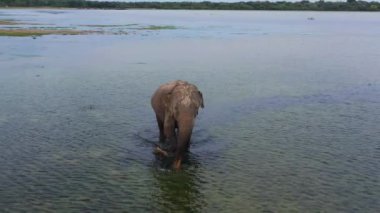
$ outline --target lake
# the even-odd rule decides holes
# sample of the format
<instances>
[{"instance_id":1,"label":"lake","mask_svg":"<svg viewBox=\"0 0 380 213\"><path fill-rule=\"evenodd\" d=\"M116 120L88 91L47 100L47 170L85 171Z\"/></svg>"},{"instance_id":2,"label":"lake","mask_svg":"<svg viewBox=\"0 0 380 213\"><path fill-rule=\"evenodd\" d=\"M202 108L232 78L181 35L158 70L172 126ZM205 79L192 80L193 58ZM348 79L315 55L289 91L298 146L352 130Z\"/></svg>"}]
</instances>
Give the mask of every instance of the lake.
<instances>
[{"instance_id":1,"label":"lake","mask_svg":"<svg viewBox=\"0 0 380 213\"><path fill-rule=\"evenodd\" d=\"M0 209L4 212L91 212L95 211L130 212L137 210L143 212L378 212L380 191L380 13L343 12L206 11L123 10L0 9L0 20L18 21L17 25L0 25L0 29L75 29L102 32L82 35L55 35L19 37L0 36ZM189 153L181 171L175 172L169 168L168 163L156 159L152 152L158 137L158 130L150 101L151 95L160 84L177 79L186 80L197 85L204 95L205 107L198 115Z\"/></svg>"}]
</instances>

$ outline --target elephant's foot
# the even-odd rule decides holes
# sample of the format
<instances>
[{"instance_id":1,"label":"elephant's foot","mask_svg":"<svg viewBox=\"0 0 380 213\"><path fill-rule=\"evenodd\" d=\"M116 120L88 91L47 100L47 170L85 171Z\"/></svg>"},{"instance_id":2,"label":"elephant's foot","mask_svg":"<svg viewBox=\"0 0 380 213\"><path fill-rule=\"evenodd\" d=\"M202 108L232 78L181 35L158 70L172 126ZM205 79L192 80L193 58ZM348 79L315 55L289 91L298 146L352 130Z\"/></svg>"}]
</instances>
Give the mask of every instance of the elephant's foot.
<instances>
[{"instance_id":1,"label":"elephant's foot","mask_svg":"<svg viewBox=\"0 0 380 213\"><path fill-rule=\"evenodd\" d=\"M173 164L173 169L178 170L180 170L181 166L181 159L176 159Z\"/></svg>"},{"instance_id":2,"label":"elephant's foot","mask_svg":"<svg viewBox=\"0 0 380 213\"><path fill-rule=\"evenodd\" d=\"M157 146L153 152L154 154L163 156L168 157L169 156L168 152L162 149L158 146Z\"/></svg>"}]
</instances>

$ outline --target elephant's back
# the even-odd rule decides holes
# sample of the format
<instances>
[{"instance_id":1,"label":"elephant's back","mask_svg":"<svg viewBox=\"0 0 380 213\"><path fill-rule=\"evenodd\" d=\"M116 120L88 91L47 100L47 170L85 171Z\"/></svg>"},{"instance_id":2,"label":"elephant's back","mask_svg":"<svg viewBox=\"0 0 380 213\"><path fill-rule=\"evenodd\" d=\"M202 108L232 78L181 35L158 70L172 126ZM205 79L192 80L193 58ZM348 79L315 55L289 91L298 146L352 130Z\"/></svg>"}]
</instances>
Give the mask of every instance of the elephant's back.
<instances>
[{"instance_id":1,"label":"elephant's back","mask_svg":"<svg viewBox=\"0 0 380 213\"><path fill-rule=\"evenodd\" d=\"M164 107L165 103L164 102L166 97L170 94L172 97L170 98L172 103L174 100L175 104L191 105L190 104L195 102L198 108L200 104L199 89L194 85L182 80L175 80L177 81L173 81L160 85L153 95L151 101L153 109L154 108L160 108Z\"/></svg>"},{"instance_id":2,"label":"elephant's back","mask_svg":"<svg viewBox=\"0 0 380 213\"><path fill-rule=\"evenodd\" d=\"M159 90L161 90L166 93L168 94L173 92L175 90L183 86L188 85L192 85L186 81L180 80L176 80L174 81L173 81L163 84L159 87Z\"/></svg>"},{"instance_id":3,"label":"elephant's back","mask_svg":"<svg viewBox=\"0 0 380 213\"><path fill-rule=\"evenodd\" d=\"M155 99L162 99L162 97L171 93L173 93L174 90L178 88L176 87L180 87L184 85L189 85L189 83L185 81L179 80L175 80L177 81L173 81L166 83L165 83L159 86L159 87L155 92L152 97L152 102L154 98Z\"/></svg>"},{"instance_id":4,"label":"elephant's back","mask_svg":"<svg viewBox=\"0 0 380 213\"><path fill-rule=\"evenodd\" d=\"M175 83L178 81L173 81L171 82L170 82L160 85L158 89L156 90L152 96L151 101L152 99L152 103L163 98L163 96L164 96L172 92L174 88L177 84Z\"/></svg>"},{"instance_id":5,"label":"elephant's back","mask_svg":"<svg viewBox=\"0 0 380 213\"><path fill-rule=\"evenodd\" d=\"M167 83L165 83L159 86L158 88L153 94L151 98L151 104L153 108L156 112L164 110L165 102L164 104L165 97L169 94L173 92L174 88L180 84L181 84L185 81L177 80L176 81L172 81Z\"/></svg>"}]
</instances>

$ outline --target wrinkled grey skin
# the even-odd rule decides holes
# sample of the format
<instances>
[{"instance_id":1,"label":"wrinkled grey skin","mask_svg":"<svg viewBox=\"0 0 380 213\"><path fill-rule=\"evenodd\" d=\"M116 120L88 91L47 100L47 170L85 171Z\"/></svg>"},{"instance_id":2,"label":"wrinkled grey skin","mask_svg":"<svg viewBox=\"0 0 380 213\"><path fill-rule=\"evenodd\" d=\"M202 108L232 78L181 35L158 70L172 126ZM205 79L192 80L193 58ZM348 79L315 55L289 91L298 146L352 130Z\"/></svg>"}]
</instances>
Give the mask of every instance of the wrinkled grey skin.
<instances>
[{"instance_id":1,"label":"wrinkled grey skin","mask_svg":"<svg viewBox=\"0 0 380 213\"><path fill-rule=\"evenodd\" d=\"M188 150L190 143L191 136L194 125L195 119L198 113L199 107L204 107L204 103L202 94L196 86L185 81L177 80L161 85L155 92L152 97L151 102L152 107L155 113L160 133L160 142L170 143L174 144L170 150L171 151L175 152L175 158L173 166L176 170L180 168L184 153Z\"/></svg>"}]
</instances>

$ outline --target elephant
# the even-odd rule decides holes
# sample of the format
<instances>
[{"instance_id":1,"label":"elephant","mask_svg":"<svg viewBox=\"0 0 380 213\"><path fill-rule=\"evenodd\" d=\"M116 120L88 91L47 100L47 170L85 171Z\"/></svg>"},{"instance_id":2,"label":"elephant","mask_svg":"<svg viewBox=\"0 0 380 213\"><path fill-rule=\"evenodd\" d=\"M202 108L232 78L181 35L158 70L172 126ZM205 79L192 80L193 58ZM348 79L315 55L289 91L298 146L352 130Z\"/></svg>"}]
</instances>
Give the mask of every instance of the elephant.
<instances>
[{"instance_id":1,"label":"elephant","mask_svg":"<svg viewBox=\"0 0 380 213\"><path fill-rule=\"evenodd\" d=\"M157 123L159 128L159 138L160 142L172 144L169 151L175 154L173 165L172 165L174 169L178 170L180 169L184 154L188 151L193 128L195 123L195 119L198 114L199 107L204 108L203 96L196 86L185 81L179 80L174 81L163 84L156 90L151 99L151 104L156 116ZM168 156L167 152L158 147L157 146L156 153L160 153L165 156Z\"/></svg>"}]
</instances>

